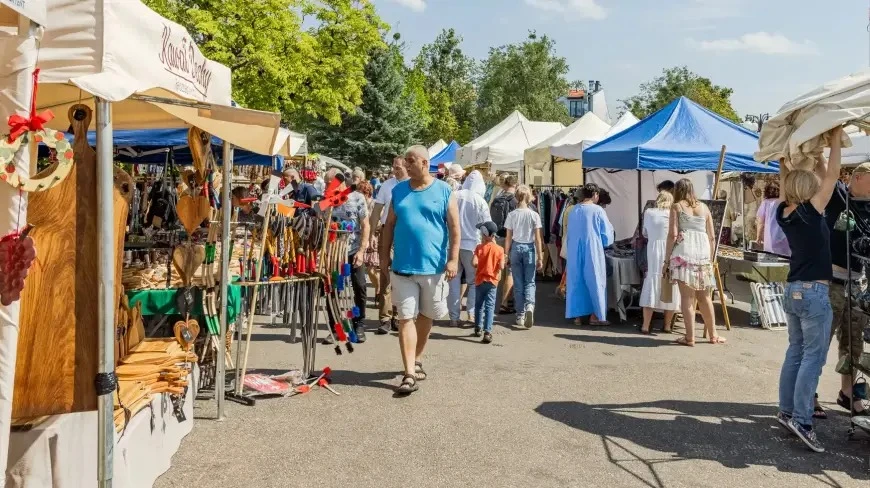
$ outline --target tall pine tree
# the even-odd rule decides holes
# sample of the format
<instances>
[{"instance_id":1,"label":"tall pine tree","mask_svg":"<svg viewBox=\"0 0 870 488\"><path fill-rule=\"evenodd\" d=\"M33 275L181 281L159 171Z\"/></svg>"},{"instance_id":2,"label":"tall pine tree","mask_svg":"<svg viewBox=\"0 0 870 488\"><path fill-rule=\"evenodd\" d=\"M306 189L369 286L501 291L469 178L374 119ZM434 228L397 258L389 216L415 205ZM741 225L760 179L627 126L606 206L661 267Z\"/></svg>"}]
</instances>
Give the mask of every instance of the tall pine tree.
<instances>
[{"instance_id":1,"label":"tall pine tree","mask_svg":"<svg viewBox=\"0 0 870 488\"><path fill-rule=\"evenodd\" d=\"M344 117L339 126L330 125L322 119L313 122L309 135L314 151L338 159L351 166L374 168L389 164L394 156L402 154L407 147L417 142L424 125L413 90L406 90L406 70L404 66L400 48L394 44L386 48L375 51L366 66L365 73L367 82L363 89L362 104L352 113Z\"/></svg>"}]
</instances>

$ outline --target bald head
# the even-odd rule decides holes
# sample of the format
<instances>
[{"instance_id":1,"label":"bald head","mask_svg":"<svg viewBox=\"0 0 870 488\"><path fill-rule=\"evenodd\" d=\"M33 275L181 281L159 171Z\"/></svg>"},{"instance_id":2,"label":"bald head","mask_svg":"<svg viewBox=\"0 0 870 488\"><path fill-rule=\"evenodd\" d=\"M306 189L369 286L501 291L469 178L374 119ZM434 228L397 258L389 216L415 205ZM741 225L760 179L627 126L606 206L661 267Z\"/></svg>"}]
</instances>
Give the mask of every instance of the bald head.
<instances>
[{"instance_id":1,"label":"bald head","mask_svg":"<svg viewBox=\"0 0 870 488\"><path fill-rule=\"evenodd\" d=\"M419 145L414 145L407 149L405 157L407 172L412 181L426 181L427 177L432 178L429 174L429 153L426 147Z\"/></svg>"},{"instance_id":2,"label":"bald head","mask_svg":"<svg viewBox=\"0 0 870 488\"><path fill-rule=\"evenodd\" d=\"M413 157L426 160L428 162L429 158L429 154L428 150L425 146L419 145L415 145L408 148L406 152L406 159L413 156Z\"/></svg>"}]
</instances>

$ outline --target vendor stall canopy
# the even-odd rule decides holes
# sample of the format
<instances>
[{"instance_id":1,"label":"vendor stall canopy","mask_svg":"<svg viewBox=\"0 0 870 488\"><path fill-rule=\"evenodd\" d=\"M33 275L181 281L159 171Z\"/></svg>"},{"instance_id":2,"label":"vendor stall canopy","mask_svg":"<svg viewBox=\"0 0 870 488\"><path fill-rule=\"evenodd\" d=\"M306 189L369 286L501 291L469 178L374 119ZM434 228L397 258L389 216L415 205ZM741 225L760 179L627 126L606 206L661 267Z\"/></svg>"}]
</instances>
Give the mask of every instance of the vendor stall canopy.
<instances>
[{"instance_id":1,"label":"vendor stall canopy","mask_svg":"<svg viewBox=\"0 0 870 488\"><path fill-rule=\"evenodd\" d=\"M38 66L41 70L37 102L38 110L51 109L57 116L47 126L61 131L69 128L68 109L81 102L92 107L94 95L113 103L113 125L115 129L150 129L194 126L244 149L269 155L278 150L283 156L291 156L286 139L288 133L280 130L280 114L233 107L231 101L231 74L229 68L204 58L185 28L162 17L137 0L48 0L48 18L38 54Z\"/></svg>"},{"instance_id":2,"label":"vendor stall canopy","mask_svg":"<svg viewBox=\"0 0 870 488\"><path fill-rule=\"evenodd\" d=\"M767 173L778 171L778 165L774 163L763 164L754 161L753 154L757 147L758 137L755 133L733 123L699 105L685 97L680 97L665 107L629 128L583 151L583 164L585 168L601 168L623 170L664 170L685 172L694 171L716 171L722 146L727 147L723 171L733 171Z\"/></svg>"},{"instance_id":3,"label":"vendor stall canopy","mask_svg":"<svg viewBox=\"0 0 870 488\"><path fill-rule=\"evenodd\" d=\"M496 170L509 171L520 171L523 165L524 151L559 132L565 128L563 124L556 122L541 122L521 120L498 137L475 150L470 164L475 164L487 162Z\"/></svg>"},{"instance_id":4,"label":"vendor stall canopy","mask_svg":"<svg viewBox=\"0 0 870 488\"><path fill-rule=\"evenodd\" d=\"M593 112L588 112L567 127L534 146L525 150L524 155L525 165L535 169L540 170L550 166L552 161L552 157L563 157L559 154L565 154L567 149L579 144L588 139L599 140L612 127ZM579 159L580 150L577 150L578 157L565 159Z\"/></svg>"},{"instance_id":5,"label":"vendor stall canopy","mask_svg":"<svg viewBox=\"0 0 870 488\"><path fill-rule=\"evenodd\" d=\"M192 157L188 144L188 129L179 129L120 130L114 131L113 142L116 149L114 160L120 162L136 164L165 164L171 148L174 163L178 165L192 165ZM273 166L273 156L267 156L241 149L234 150L233 165L250 165ZM221 157L222 153L221 149L222 141L216 137L212 137L212 151L218 164L222 164ZM87 136L89 145L96 146L96 135L95 131L89 131ZM40 145L40 157L48 156L48 147ZM276 156L278 167L282 167L284 158L280 156ZM68 133L66 138L72 141L74 134Z\"/></svg>"},{"instance_id":6,"label":"vendor stall canopy","mask_svg":"<svg viewBox=\"0 0 870 488\"><path fill-rule=\"evenodd\" d=\"M474 154L476 150L487 145L507 132L518 123L523 121L528 122L528 120L520 111L514 111L503 120L487 131L462 147L458 152L456 162L466 165L474 163Z\"/></svg>"},{"instance_id":7,"label":"vendor stall canopy","mask_svg":"<svg viewBox=\"0 0 870 488\"><path fill-rule=\"evenodd\" d=\"M452 163L456 161L457 153L460 149L460 145L455 141L452 141L441 150L435 154L430 153L430 172L437 172L439 165Z\"/></svg>"}]
</instances>

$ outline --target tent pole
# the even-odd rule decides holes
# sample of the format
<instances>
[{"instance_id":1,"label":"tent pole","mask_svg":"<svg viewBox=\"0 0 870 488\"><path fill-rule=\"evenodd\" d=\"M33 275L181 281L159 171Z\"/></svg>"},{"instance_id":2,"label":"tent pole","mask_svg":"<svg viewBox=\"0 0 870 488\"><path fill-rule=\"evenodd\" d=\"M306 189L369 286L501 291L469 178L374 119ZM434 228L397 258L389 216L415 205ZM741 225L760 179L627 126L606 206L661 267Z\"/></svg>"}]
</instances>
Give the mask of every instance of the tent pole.
<instances>
[{"instance_id":1,"label":"tent pole","mask_svg":"<svg viewBox=\"0 0 870 488\"><path fill-rule=\"evenodd\" d=\"M98 472L99 488L110 488L113 484L113 460L114 440L113 397L116 381L114 377L115 298L115 248L113 199L114 193L113 170L113 130L111 116L111 103L96 97L95 104L96 111L97 195L98 246L99 304L98 314L99 320L98 364L97 386L98 402Z\"/></svg>"},{"instance_id":2,"label":"tent pole","mask_svg":"<svg viewBox=\"0 0 870 488\"><path fill-rule=\"evenodd\" d=\"M724 161L726 153L726 147L724 144L721 149L715 180L713 194L711 200L718 200L718 191L722 175L724 165Z\"/></svg>"},{"instance_id":3,"label":"tent pole","mask_svg":"<svg viewBox=\"0 0 870 488\"><path fill-rule=\"evenodd\" d=\"M0 75L0 116L5 122L11 114L25 114L29 112L29 104L34 87L32 81L32 73L37 61L37 51L40 26L19 14L17 35L5 37L0 42L8 58ZM0 398L0 467L7 471L14 387L20 319L20 302L16 302L0 308ZM17 221L27 223L26 193L19 192L4 184L0 192L0 198L7 210L4 217L0 218L0 234L4 235L16 229ZM18 173L28 174L32 173L31 166L36 167L36 161L31 161L30 151L23 149L13 158ZM5 485L5 474L0 484Z\"/></svg>"},{"instance_id":4,"label":"tent pole","mask_svg":"<svg viewBox=\"0 0 870 488\"><path fill-rule=\"evenodd\" d=\"M224 140L223 145L223 157L221 200L222 229L221 234L221 277L220 282L221 290L219 322L219 346L223 346L227 337L228 305L228 298L230 281L229 272L231 233L230 227L232 214L231 192L232 180L232 166L233 152L232 145ZM216 369L215 395L217 403L217 421L224 421L225 397L226 365L223 354L217 354Z\"/></svg>"},{"instance_id":5,"label":"tent pole","mask_svg":"<svg viewBox=\"0 0 870 488\"><path fill-rule=\"evenodd\" d=\"M637 184L638 194L637 198L638 216L639 220L642 216L643 212L642 184L642 174L640 170L637 170Z\"/></svg>"},{"instance_id":6,"label":"tent pole","mask_svg":"<svg viewBox=\"0 0 870 488\"><path fill-rule=\"evenodd\" d=\"M550 170L551 174L551 185L555 186L555 157L551 155L551 166Z\"/></svg>"}]
</instances>

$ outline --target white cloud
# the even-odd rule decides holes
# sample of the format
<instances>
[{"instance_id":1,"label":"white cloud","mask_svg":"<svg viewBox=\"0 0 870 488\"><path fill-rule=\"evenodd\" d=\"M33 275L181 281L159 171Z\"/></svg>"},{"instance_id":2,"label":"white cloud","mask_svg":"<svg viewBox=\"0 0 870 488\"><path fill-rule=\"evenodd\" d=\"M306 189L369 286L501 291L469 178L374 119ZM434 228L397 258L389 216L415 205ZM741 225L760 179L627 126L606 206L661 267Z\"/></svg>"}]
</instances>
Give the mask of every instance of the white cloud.
<instances>
[{"instance_id":1,"label":"white cloud","mask_svg":"<svg viewBox=\"0 0 870 488\"><path fill-rule=\"evenodd\" d=\"M770 55L819 55L818 47L812 41L806 40L799 42L794 41L781 34L774 34L763 32L748 33L736 38L728 38L712 40L697 41L689 39L689 44L702 51L725 52L733 52L738 51L753 52Z\"/></svg>"},{"instance_id":2,"label":"white cloud","mask_svg":"<svg viewBox=\"0 0 870 488\"><path fill-rule=\"evenodd\" d=\"M597 0L525 0L525 4L542 11L559 13L571 17L584 19L601 20L607 17L607 10L598 3Z\"/></svg>"},{"instance_id":3,"label":"white cloud","mask_svg":"<svg viewBox=\"0 0 870 488\"><path fill-rule=\"evenodd\" d=\"M416 12L423 12L426 8L426 0L390 0L408 8Z\"/></svg>"}]
</instances>

